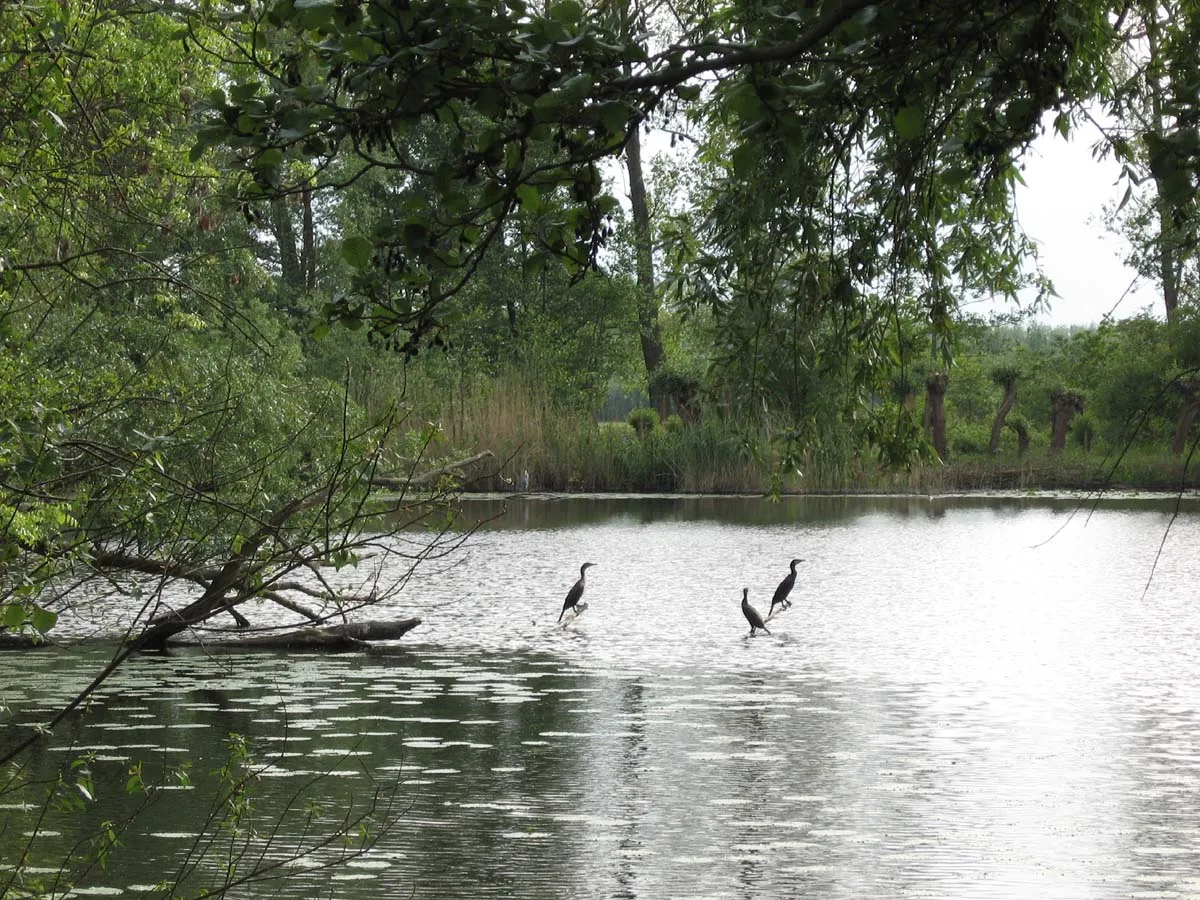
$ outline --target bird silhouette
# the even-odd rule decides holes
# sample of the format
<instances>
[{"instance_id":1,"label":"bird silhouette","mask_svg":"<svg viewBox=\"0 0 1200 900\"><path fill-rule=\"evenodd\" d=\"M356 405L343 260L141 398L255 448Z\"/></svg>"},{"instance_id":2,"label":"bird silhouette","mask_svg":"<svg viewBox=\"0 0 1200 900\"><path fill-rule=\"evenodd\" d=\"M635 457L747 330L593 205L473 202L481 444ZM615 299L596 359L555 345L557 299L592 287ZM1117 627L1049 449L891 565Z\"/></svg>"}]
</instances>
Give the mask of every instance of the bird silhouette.
<instances>
[{"instance_id":1,"label":"bird silhouette","mask_svg":"<svg viewBox=\"0 0 1200 900\"><path fill-rule=\"evenodd\" d=\"M757 629L761 629L766 633L770 634L761 615L748 601L748 588L743 588L743 597L741 603L741 608L743 613L751 627L750 636L754 636Z\"/></svg>"},{"instance_id":2,"label":"bird silhouette","mask_svg":"<svg viewBox=\"0 0 1200 900\"><path fill-rule=\"evenodd\" d=\"M575 609L583 596L586 585L586 570L596 564L590 562L586 562L581 566L579 578L569 591L565 598L559 618L560 622L568 609Z\"/></svg>"},{"instance_id":3,"label":"bird silhouette","mask_svg":"<svg viewBox=\"0 0 1200 900\"><path fill-rule=\"evenodd\" d=\"M797 558L790 561L790 572L780 583L776 589L771 602L771 606L768 613L768 617L774 613L775 608L778 604L784 608L790 607L791 603L787 598L794 586L796 579L796 566L804 560Z\"/></svg>"}]
</instances>

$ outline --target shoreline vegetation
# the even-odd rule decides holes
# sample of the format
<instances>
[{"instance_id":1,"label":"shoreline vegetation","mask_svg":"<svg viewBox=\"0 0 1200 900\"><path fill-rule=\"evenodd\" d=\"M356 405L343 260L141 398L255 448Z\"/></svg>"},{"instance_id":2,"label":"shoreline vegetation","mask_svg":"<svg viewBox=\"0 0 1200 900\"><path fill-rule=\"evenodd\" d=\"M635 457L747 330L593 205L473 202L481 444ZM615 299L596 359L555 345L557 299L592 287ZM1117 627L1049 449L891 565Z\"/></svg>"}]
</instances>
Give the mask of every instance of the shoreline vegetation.
<instances>
[{"instance_id":1,"label":"shoreline vegetation","mask_svg":"<svg viewBox=\"0 0 1200 900\"><path fill-rule=\"evenodd\" d=\"M855 480L835 481L798 475L780 479L768 472L746 472L746 480L737 480L734 473L679 473L668 471L647 474L644 479L609 480L602 474L573 473L567 480L552 469L542 481L531 476L529 491L518 492L506 475L489 475L473 480L463 489L466 495L524 494L528 495L623 494L724 495L731 496L930 495L1001 492L1137 492L1169 495L1200 492L1200 473L1191 468L1184 472L1182 464L1142 458L1101 468L1098 460L1041 458L1020 462L986 461L940 464L921 464L903 472L876 471Z\"/></svg>"},{"instance_id":2,"label":"shoreline vegetation","mask_svg":"<svg viewBox=\"0 0 1200 900\"><path fill-rule=\"evenodd\" d=\"M915 440L916 450L908 460L890 466L878 453L853 443L798 438L787 430L762 424L746 425L713 416L686 424L678 415L659 416L649 409L634 409L624 421L596 421L592 415L555 403L521 380L500 378L471 390L459 391L443 405L410 393L408 399L425 420L436 423L429 452L436 459L462 459L489 449L493 456L464 474L463 489L469 493L516 493L528 472L527 492L562 494L600 493L755 494L767 496L838 494L936 494L997 491L1138 491L1172 493L1200 490L1200 464L1189 451L1174 455L1161 427L1135 441L1119 432L1110 437L1085 418L1059 451L1050 447L1050 426L1026 433L1027 447L1022 453L1016 433L1006 430L994 455L986 447L986 407L972 421L961 415L950 418L945 462L939 457L928 438ZM919 435L921 410L911 412Z\"/></svg>"}]
</instances>

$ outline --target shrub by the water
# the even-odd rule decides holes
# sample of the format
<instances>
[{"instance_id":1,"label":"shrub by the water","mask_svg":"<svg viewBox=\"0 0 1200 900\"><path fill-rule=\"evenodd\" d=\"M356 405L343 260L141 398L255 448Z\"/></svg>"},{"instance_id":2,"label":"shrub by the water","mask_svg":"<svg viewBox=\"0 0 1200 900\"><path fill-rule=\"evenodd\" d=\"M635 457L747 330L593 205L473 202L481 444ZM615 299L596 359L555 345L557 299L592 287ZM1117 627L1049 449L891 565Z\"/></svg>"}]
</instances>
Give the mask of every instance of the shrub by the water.
<instances>
[{"instance_id":1,"label":"shrub by the water","mask_svg":"<svg viewBox=\"0 0 1200 900\"><path fill-rule=\"evenodd\" d=\"M653 408L643 407L632 410L627 417L627 422L641 438L651 433L659 426L659 415Z\"/></svg>"}]
</instances>

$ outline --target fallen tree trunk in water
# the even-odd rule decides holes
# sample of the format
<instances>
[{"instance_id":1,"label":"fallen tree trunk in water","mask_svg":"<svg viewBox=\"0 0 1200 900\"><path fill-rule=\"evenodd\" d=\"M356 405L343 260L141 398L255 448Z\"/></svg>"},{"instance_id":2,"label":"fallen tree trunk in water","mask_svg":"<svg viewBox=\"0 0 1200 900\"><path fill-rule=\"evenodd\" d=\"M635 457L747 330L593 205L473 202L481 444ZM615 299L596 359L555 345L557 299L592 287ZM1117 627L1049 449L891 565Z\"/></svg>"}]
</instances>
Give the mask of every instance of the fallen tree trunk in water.
<instances>
[{"instance_id":1,"label":"fallen tree trunk in water","mask_svg":"<svg viewBox=\"0 0 1200 900\"><path fill-rule=\"evenodd\" d=\"M398 640L422 622L418 616L404 619L363 621L332 626L317 626L299 627L276 633L255 636L241 635L236 637L220 638L206 643L224 648L251 649L297 649L332 650L360 648L373 642ZM24 650L55 647L56 643L45 640L36 640L31 635L0 632L0 650ZM193 641L171 641L165 646L196 646L205 642Z\"/></svg>"},{"instance_id":2,"label":"fallen tree trunk in water","mask_svg":"<svg viewBox=\"0 0 1200 900\"><path fill-rule=\"evenodd\" d=\"M332 626L303 627L267 635L233 637L212 642L223 648L256 649L322 649L329 650L359 648L372 642L398 640L422 622L418 616L405 619L365 621Z\"/></svg>"},{"instance_id":3,"label":"fallen tree trunk in water","mask_svg":"<svg viewBox=\"0 0 1200 900\"><path fill-rule=\"evenodd\" d=\"M406 491L426 488L435 484L441 478L453 475L462 476L465 470L482 461L493 458L493 453L489 450L485 450L470 457L450 463L437 469L418 474L411 474L397 477L379 474L373 476L370 481L371 487L392 491Z\"/></svg>"}]
</instances>

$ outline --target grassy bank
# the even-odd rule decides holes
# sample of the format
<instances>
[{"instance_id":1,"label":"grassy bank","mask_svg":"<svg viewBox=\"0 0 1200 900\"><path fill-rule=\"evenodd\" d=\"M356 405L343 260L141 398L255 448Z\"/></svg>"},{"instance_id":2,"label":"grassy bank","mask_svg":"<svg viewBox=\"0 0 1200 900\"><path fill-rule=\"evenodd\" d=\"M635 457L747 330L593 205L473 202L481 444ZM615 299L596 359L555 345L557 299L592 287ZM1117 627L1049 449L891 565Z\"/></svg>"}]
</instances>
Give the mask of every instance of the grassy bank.
<instances>
[{"instance_id":1,"label":"grassy bank","mask_svg":"<svg viewBox=\"0 0 1200 900\"><path fill-rule=\"evenodd\" d=\"M1184 461L1156 448L1135 447L1121 455L1097 444L1088 451L1076 445L1054 454L1042 442L1023 456L1010 447L993 457L984 452L951 451L952 459L946 465L934 459L901 471L887 469L868 456L855 456L820 448L801 452L797 458L785 459L771 435L762 430L749 432L715 420L686 425L676 417L638 431L626 422L595 422L589 414L558 405L525 377L513 376L459 385L434 397L410 386L409 399L419 407L419 416L440 426L433 451L442 458L466 457L488 448L495 454L495 467L472 485L474 490L511 491L523 470L529 473L529 490L556 492L817 493L841 492L934 493L998 490L1094 490L1102 488L1165 491L1200 488L1200 465L1184 473Z\"/></svg>"}]
</instances>

